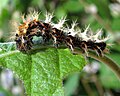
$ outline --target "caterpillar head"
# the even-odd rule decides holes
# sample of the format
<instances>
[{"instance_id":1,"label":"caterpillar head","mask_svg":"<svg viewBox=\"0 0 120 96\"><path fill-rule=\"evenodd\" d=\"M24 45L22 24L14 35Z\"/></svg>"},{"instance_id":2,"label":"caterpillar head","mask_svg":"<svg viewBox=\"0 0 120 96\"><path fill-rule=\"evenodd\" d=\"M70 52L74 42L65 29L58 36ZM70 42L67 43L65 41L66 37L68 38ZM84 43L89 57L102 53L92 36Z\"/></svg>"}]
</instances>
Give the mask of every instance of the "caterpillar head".
<instances>
[{"instance_id":1,"label":"caterpillar head","mask_svg":"<svg viewBox=\"0 0 120 96\"><path fill-rule=\"evenodd\" d=\"M16 33L15 41L16 41L17 48L21 51L25 51L29 49L31 49L32 43L32 39L33 37L32 36L34 32L35 31L37 30L30 30L32 29L32 25L33 27L38 20L39 14L40 13L33 11L35 12L30 12L26 17L25 19L23 14L22 19L23 23L18 26ZM31 29L28 31L28 30L30 27Z\"/></svg>"}]
</instances>

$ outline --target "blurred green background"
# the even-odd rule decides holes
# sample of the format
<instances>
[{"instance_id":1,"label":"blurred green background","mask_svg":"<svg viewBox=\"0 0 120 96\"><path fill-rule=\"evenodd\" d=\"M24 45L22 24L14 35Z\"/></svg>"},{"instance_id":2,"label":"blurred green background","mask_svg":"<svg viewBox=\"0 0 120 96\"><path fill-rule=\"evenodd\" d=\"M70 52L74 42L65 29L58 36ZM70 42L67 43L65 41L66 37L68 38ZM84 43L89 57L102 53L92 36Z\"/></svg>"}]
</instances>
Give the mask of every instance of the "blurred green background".
<instances>
[{"instance_id":1,"label":"blurred green background","mask_svg":"<svg viewBox=\"0 0 120 96\"><path fill-rule=\"evenodd\" d=\"M40 17L40 19L44 20L44 14L47 12L54 12L54 16L53 21L56 22L63 16L67 16L67 24L70 26L71 23L76 20L79 24L77 25L83 30L89 24L90 24L90 28L94 31L98 29L103 29L103 37L110 35L111 39L107 42L113 46L110 46L110 54L108 54L116 63L120 65L120 0L0 0L0 42L6 42L11 41L10 37L15 28L12 25L12 21L15 21L20 22L21 15L29 13L30 10L37 10L35 11L41 12ZM90 58L88 58L88 64L81 73L76 73L72 74L63 80L64 87L65 91L65 96L120 96L120 81L112 71L106 65L94 60ZM0 84L0 96L23 96L23 95L25 91L21 81L16 78L12 74L10 70L2 69L1 67ZM11 78L11 82L9 79L7 78Z\"/></svg>"}]
</instances>

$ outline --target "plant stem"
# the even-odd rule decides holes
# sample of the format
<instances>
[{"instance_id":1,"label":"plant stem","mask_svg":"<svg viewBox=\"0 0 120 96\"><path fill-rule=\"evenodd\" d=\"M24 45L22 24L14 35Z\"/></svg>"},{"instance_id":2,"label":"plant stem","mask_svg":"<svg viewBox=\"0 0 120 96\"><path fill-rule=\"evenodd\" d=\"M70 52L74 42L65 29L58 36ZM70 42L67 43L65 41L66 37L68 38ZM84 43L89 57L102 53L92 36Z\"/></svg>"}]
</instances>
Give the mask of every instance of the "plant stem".
<instances>
[{"instance_id":1,"label":"plant stem","mask_svg":"<svg viewBox=\"0 0 120 96\"><path fill-rule=\"evenodd\" d=\"M3 45L12 44L16 44L16 42L2 42L4 43L0 43L0 46L2 44Z\"/></svg>"},{"instance_id":2,"label":"plant stem","mask_svg":"<svg viewBox=\"0 0 120 96\"><path fill-rule=\"evenodd\" d=\"M89 52L88 57L94 58L95 59L101 62L102 62L111 68L113 71L118 77L120 80L120 66L119 66L112 60L107 56L106 55L103 57L98 56L94 53L93 52ZM27 52L26 53L30 54L28 53L32 54L36 53L36 52L44 50L48 48L54 48L54 46L52 45L40 45L42 44L35 46L34 48ZM17 50L9 52L8 52L0 55L0 58L6 57L6 56L14 54L20 52ZM75 49L73 53L80 54L82 54L82 51L78 49ZM60 46L59 49L62 48L63 49L67 48L67 47L63 45L64 46ZM13 44L15 44L14 42Z\"/></svg>"},{"instance_id":3,"label":"plant stem","mask_svg":"<svg viewBox=\"0 0 120 96\"><path fill-rule=\"evenodd\" d=\"M120 79L120 66L119 66L111 59L107 56L101 57L99 57L94 54L90 53L89 56L97 60L102 62L107 65L115 72L119 79Z\"/></svg>"},{"instance_id":4,"label":"plant stem","mask_svg":"<svg viewBox=\"0 0 120 96\"><path fill-rule=\"evenodd\" d=\"M98 55L92 52L89 52L88 57L94 58L95 59L99 61L104 63L105 64L110 67L120 80L120 66L117 65L119 64L117 64L111 59L107 56L106 55L102 57L98 56L96 56ZM35 52L35 50L37 50L40 51L41 49L44 50L47 48L54 48L54 46L52 45L43 45L41 46L42 45L38 46L31 50L31 52ZM80 54L82 54L82 51L78 49L75 49L73 53ZM63 45L63 46L58 47L61 48L63 48L61 49L67 48L67 47ZM37 52L38 51L36 51L36 52Z\"/></svg>"},{"instance_id":5,"label":"plant stem","mask_svg":"<svg viewBox=\"0 0 120 96\"><path fill-rule=\"evenodd\" d=\"M116 74L119 79L120 79L120 66L117 65L119 64L117 64L111 59L107 56L106 55L102 57L98 56L97 55L97 54L92 53L94 52L89 52L88 57L94 58L95 59L101 62L102 62L111 68L115 74ZM80 54L81 54L83 53L79 50L75 50L75 53Z\"/></svg>"}]
</instances>

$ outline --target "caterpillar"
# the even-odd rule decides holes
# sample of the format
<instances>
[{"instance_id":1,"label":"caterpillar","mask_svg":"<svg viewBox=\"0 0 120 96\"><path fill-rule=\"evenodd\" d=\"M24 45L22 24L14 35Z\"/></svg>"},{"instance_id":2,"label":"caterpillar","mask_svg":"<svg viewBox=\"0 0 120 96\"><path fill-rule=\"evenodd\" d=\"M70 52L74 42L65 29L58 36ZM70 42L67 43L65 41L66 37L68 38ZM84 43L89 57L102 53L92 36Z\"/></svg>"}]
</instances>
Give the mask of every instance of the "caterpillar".
<instances>
[{"instance_id":1,"label":"caterpillar","mask_svg":"<svg viewBox=\"0 0 120 96\"><path fill-rule=\"evenodd\" d=\"M60 19L58 23L59 24L56 24L51 21L53 17L53 15L49 13L46 13L46 19L44 20L43 21L38 19L39 14L36 12L35 12L30 15L27 16L25 20L24 16L22 17L23 21L18 27L17 34L16 32L15 39L16 45L18 50L22 51L26 51L31 49L33 45L33 41L32 41L34 36L40 37L40 35L43 39L43 42L47 42L52 41L54 46L57 48L60 44L64 44L69 47L71 51L74 51L75 48L79 48L85 53L88 55L88 50L92 50L96 52L99 56L103 56L107 49L107 46L106 41L110 38L108 37L101 39L100 37L102 30L100 30L94 34L93 33L91 29L89 28L89 24L87 27L82 33L80 29L78 30L74 28L78 25L76 24L78 23L74 22L71 24L71 28L63 26L66 19L64 18Z\"/></svg>"}]
</instances>

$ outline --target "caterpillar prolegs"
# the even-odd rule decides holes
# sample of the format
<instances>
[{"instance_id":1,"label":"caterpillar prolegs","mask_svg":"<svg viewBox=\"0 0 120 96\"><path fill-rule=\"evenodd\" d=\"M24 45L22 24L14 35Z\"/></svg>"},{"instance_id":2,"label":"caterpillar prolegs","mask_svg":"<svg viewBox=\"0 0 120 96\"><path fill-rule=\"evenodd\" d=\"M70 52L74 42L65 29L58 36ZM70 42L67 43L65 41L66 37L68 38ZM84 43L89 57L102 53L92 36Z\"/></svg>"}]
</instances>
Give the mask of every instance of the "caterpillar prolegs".
<instances>
[{"instance_id":1,"label":"caterpillar prolegs","mask_svg":"<svg viewBox=\"0 0 120 96\"><path fill-rule=\"evenodd\" d=\"M58 24L54 24L51 20L52 20L52 15L48 13L46 15L46 19L43 21L38 19L39 14L37 12L30 15L25 18L27 19L23 18L23 23L19 25L17 31L15 39L18 50L22 51L26 51L31 49L33 45L33 36L42 37L43 41L43 42L47 42L52 41L54 46L57 47L59 47L60 44L64 44L68 46L73 52L74 50L74 48L80 48L84 53L88 54L88 50L92 50L96 51L96 52L99 56L103 56L103 52L104 54L106 49L107 51L107 44L105 42L109 39L108 37L103 39L100 38L101 32L101 30L100 30L94 34L93 33L91 29L90 31L89 25L82 33L81 30L77 30L74 28L78 25L74 21L70 28L67 27L67 28L63 26L65 21L66 21L65 18L63 18L60 20L59 20Z\"/></svg>"}]
</instances>

